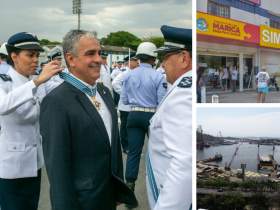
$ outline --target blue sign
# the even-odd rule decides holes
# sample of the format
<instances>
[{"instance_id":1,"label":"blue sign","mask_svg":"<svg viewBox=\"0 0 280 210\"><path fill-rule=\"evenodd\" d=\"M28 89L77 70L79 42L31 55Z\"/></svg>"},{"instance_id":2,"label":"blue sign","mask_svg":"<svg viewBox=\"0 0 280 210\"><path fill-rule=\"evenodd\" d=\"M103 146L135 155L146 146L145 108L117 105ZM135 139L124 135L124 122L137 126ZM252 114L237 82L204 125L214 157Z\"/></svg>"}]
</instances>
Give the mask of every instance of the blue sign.
<instances>
[{"instance_id":1,"label":"blue sign","mask_svg":"<svg viewBox=\"0 0 280 210\"><path fill-rule=\"evenodd\" d=\"M259 6L261 6L261 0L244 0L253 4L255 4Z\"/></svg>"}]
</instances>

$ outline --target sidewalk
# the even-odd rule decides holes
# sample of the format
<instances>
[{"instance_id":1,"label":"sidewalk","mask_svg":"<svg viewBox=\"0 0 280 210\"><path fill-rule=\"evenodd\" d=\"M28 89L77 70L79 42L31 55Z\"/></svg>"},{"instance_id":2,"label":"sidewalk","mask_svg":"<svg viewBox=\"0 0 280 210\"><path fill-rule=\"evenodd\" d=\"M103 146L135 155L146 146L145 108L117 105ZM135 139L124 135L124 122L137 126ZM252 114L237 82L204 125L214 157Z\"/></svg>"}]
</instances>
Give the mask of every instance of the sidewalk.
<instances>
[{"instance_id":1,"label":"sidewalk","mask_svg":"<svg viewBox=\"0 0 280 210\"><path fill-rule=\"evenodd\" d=\"M228 93L217 94L219 97L219 103L257 103L257 91L255 90L251 90L249 91L238 92L230 93L232 92ZM280 91L278 92L274 89L270 89L268 94L267 92L266 96L265 103L280 103ZM206 95L206 103L212 103L212 96L213 94L209 95ZM261 103L261 98L260 101Z\"/></svg>"}]
</instances>

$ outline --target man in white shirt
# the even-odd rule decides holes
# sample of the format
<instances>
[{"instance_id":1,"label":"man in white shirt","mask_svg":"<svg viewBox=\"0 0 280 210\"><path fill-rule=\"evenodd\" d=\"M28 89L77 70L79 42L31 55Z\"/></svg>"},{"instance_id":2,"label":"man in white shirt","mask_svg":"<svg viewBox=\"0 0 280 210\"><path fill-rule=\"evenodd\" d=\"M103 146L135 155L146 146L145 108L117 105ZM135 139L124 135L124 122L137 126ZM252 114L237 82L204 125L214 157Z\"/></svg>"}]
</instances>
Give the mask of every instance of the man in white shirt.
<instances>
[{"instance_id":1,"label":"man in white shirt","mask_svg":"<svg viewBox=\"0 0 280 210\"><path fill-rule=\"evenodd\" d=\"M114 69L113 70L111 74L111 77L112 81L117 77L119 73L122 66L122 61L118 61L117 63L117 67ZM115 106L119 106L118 105L119 102L120 96L113 88L113 93Z\"/></svg>"},{"instance_id":2,"label":"man in white shirt","mask_svg":"<svg viewBox=\"0 0 280 210\"><path fill-rule=\"evenodd\" d=\"M96 38L97 34L93 32L81 30L72 30L63 38L63 49L67 66L71 74L63 73L59 74L65 81L45 97L41 106L40 130L42 137L45 163L50 184L50 196L52 209L67 210L73 210L106 209L115 210L120 203L135 205L136 199L132 192L123 181L123 166L121 148L118 129L118 119L116 110L113 104L113 100L108 88L96 82L100 75L101 60L100 55L100 46Z\"/></svg>"},{"instance_id":3,"label":"man in white shirt","mask_svg":"<svg viewBox=\"0 0 280 210\"><path fill-rule=\"evenodd\" d=\"M105 86L111 91L111 84L110 69L107 65L106 63L107 63L106 61L108 54L102 53L100 57L101 57L102 61L102 63L100 73L100 79L99 77L98 82L100 82Z\"/></svg>"},{"instance_id":4,"label":"man in white shirt","mask_svg":"<svg viewBox=\"0 0 280 210\"><path fill-rule=\"evenodd\" d=\"M232 92L236 92L236 88L237 74L238 74L237 71L233 65L233 69L231 73L232 77L233 88Z\"/></svg>"},{"instance_id":5,"label":"man in white shirt","mask_svg":"<svg viewBox=\"0 0 280 210\"><path fill-rule=\"evenodd\" d=\"M265 100L265 96L269 91L269 82L270 78L267 72L266 73L266 68L264 65L262 68L262 71L258 73L255 80L256 86L258 89L257 103L259 103L260 97L262 94L262 102L263 104Z\"/></svg>"}]
</instances>

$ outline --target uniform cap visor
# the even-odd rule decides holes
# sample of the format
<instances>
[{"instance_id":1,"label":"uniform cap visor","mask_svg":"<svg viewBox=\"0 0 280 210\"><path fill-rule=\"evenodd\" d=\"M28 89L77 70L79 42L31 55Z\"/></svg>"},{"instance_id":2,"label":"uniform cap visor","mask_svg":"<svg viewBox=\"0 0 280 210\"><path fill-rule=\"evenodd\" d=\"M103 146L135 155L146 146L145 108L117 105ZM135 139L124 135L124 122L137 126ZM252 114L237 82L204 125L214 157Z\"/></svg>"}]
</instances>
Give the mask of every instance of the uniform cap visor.
<instances>
[{"instance_id":1,"label":"uniform cap visor","mask_svg":"<svg viewBox=\"0 0 280 210\"><path fill-rule=\"evenodd\" d=\"M158 49L153 51L155 53L160 53L172 51L183 50L183 48L175 47L167 46L163 46Z\"/></svg>"},{"instance_id":2,"label":"uniform cap visor","mask_svg":"<svg viewBox=\"0 0 280 210\"><path fill-rule=\"evenodd\" d=\"M40 52L44 52L44 49L40 47L40 46L36 44L24 45L16 47L12 46L14 45L6 44L6 46L8 53L10 53L14 51L15 50L23 49L24 50L39 50Z\"/></svg>"}]
</instances>

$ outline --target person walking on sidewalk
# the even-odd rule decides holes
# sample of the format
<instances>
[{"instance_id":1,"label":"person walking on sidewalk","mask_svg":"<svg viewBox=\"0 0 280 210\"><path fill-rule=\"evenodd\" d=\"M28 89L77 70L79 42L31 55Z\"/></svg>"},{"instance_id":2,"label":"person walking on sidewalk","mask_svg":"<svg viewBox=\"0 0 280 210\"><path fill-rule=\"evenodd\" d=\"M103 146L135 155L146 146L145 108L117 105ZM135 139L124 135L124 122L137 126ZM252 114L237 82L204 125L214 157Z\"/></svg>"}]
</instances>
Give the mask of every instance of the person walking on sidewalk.
<instances>
[{"instance_id":1,"label":"person walking on sidewalk","mask_svg":"<svg viewBox=\"0 0 280 210\"><path fill-rule=\"evenodd\" d=\"M262 68L262 71L258 73L255 80L256 86L258 89L257 103L259 103L260 97L262 94L262 102L263 104L265 100L265 96L269 91L269 82L270 78L267 72L266 73L266 68L264 65Z\"/></svg>"}]
</instances>

